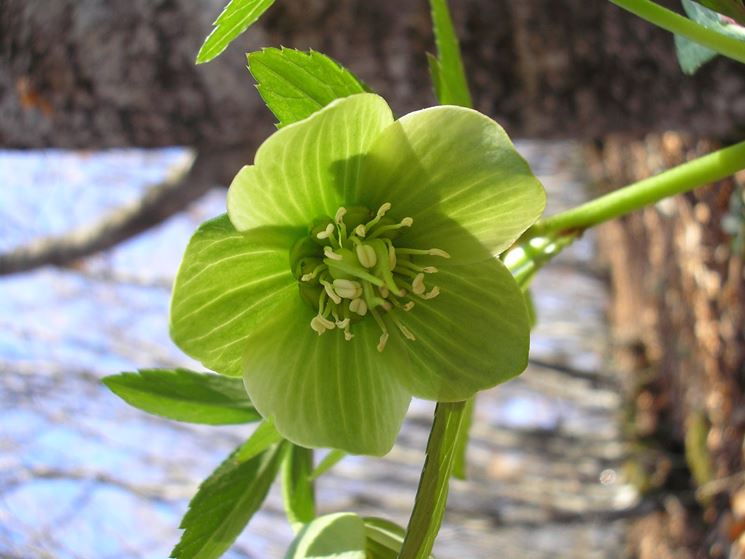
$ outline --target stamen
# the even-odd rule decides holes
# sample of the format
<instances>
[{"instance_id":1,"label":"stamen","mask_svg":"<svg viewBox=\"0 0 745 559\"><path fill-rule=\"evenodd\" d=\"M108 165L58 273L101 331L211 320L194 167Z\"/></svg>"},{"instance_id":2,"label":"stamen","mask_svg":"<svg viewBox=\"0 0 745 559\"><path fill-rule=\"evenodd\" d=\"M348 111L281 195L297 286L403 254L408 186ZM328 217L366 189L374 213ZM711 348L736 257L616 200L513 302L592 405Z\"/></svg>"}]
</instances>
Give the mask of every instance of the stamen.
<instances>
[{"instance_id":1,"label":"stamen","mask_svg":"<svg viewBox=\"0 0 745 559\"><path fill-rule=\"evenodd\" d=\"M379 342L377 346L377 351L382 352L383 351L387 342L389 338L389 336L388 332L384 332L380 337Z\"/></svg>"},{"instance_id":2,"label":"stamen","mask_svg":"<svg viewBox=\"0 0 745 559\"><path fill-rule=\"evenodd\" d=\"M321 263L310 273L303 274L301 277L301 281L306 282L311 280L318 276L318 274L324 271L328 268L326 264Z\"/></svg>"},{"instance_id":3,"label":"stamen","mask_svg":"<svg viewBox=\"0 0 745 559\"><path fill-rule=\"evenodd\" d=\"M336 327L340 329L344 329L348 327L350 323L350 319L348 318L343 319L345 320L337 320L335 323Z\"/></svg>"},{"instance_id":4,"label":"stamen","mask_svg":"<svg viewBox=\"0 0 745 559\"><path fill-rule=\"evenodd\" d=\"M366 235L366 228L364 224L360 224L354 229L354 233L360 237L364 238Z\"/></svg>"},{"instance_id":5,"label":"stamen","mask_svg":"<svg viewBox=\"0 0 745 559\"><path fill-rule=\"evenodd\" d=\"M391 301L394 305L396 307L401 309L406 312L409 312L415 305L416 304L412 301L407 302L406 304L402 304L401 302L396 299L391 299Z\"/></svg>"},{"instance_id":6,"label":"stamen","mask_svg":"<svg viewBox=\"0 0 745 559\"><path fill-rule=\"evenodd\" d=\"M362 266L369 269L375 266L377 262L377 257L375 251L372 246L359 243L356 247L356 254L359 261Z\"/></svg>"},{"instance_id":7,"label":"stamen","mask_svg":"<svg viewBox=\"0 0 745 559\"><path fill-rule=\"evenodd\" d=\"M381 234L387 231L397 230L403 227L410 227L413 223L413 219L409 217L405 217L400 223L382 226L378 228L370 235L369 239L377 238Z\"/></svg>"},{"instance_id":8,"label":"stamen","mask_svg":"<svg viewBox=\"0 0 745 559\"><path fill-rule=\"evenodd\" d=\"M330 223L329 223L324 231L317 233L316 237L319 239L325 239L330 238L333 233L335 229L334 225Z\"/></svg>"},{"instance_id":9,"label":"stamen","mask_svg":"<svg viewBox=\"0 0 745 559\"><path fill-rule=\"evenodd\" d=\"M412 341L416 341L416 338L412 332L404 325L400 321L393 313L388 314L395 324L403 334L406 338Z\"/></svg>"},{"instance_id":10,"label":"stamen","mask_svg":"<svg viewBox=\"0 0 745 559\"><path fill-rule=\"evenodd\" d=\"M344 336L346 341L351 341L354 336L347 327L344 331Z\"/></svg>"},{"instance_id":11,"label":"stamen","mask_svg":"<svg viewBox=\"0 0 745 559\"><path fill-rule=\"evenodd\" d=\"M361 316L366 316L368 309L367 304L364 299L360 298L356 298L351 301L349 305L349 310Z\"/></svg>"},{"instance_id":12,"label":"stamen","mask_svg":"<svg viewBox=\"0 0 745 559\"><path fill-rule=\"evenodd\" d=\"M420 296L424 299L433 299L439 295L440 291L438 287L434 286L431 290L431 291Z\"/></svg>"},{"instance_id":13,"label":"stamen","mask_svg":"<svg viewBox=\"0 0 745 559\"><path fill-rule=\"evenodd\" d=\"M415 304L415 302L413 301L409 301L409 302L403 305L403 307L404 311L408 312L414 308Z\"/></svg>"},{"instance_id":14,"label":"stamen","mask_svg":"<svg viewBox=\"0 0 745 559\"><path fill-rule=\"evenodd\" d=\"M343 260L342 256L334 252L332 248L328 246L324 246L324 255L328 258L332 260L339 261Z\"/></svg>"},{"instance_id":15,"label":"stamen","mask_svg":"<svg viewBox=\"0 0 745 559\"><path fill-rule=\"evenodd\" d=\"M384 299L388 298L390 294L390 292L389 288L385 286L382 286L378 288L381 295Z\"/></svg>"},{"instance_id":16,"label":"stamen","mask_svg":"<svg viewBox=\"0 0 745 559\"><path fill-rule=\"evenodd\" d=\"M334 290L333 286L327 281L321 280L320 282L329 298L336 304L341 304L341 299Z\"/></svg>"},{"instance_id":17,"label":"stamen","mask_svg":"<svg viewBox=\"0 0 745 559\"><path fill-rule=\"evenodd\" d=\"M391 204L385 201L378 210L374 219L365 224L365 230L368 231L375 225L376 225L385 214L391 208Z\"/></svg>"},{"instance_id":18,"label":"stamen","mask_svg":"<svg viewBox=\"0 0 745 559\"><path fill-rule=\"evenodd\" d=\"M340 279L335 279L333 282L333 286L336 293L341 297L347 299L354 299L361 296L363 291L360 283L352 280Z\"/></svg>"},{"instance_id":19,"label":"stamen","mask_svg":"<svg viewBox=\"0 0 745 559\"><path fill-rule=\"evenodd\" d=\"M324 333L327 330L331 330L335 328L335 324L321 315L319 314L314 317L311 321L311 328L315 331L320 335Z\"/></svg>"},{"instance_id":20,"label":"stamen","mask_svg":"<svg viewBox=\"0 0 745 559\"><path fill-rule=\"evenodd\" d=\"M420 295L424 293L426 289L424 282L424 273L418 273L415 277L412 283L412 290L415 294Z\"/></svg>"},{"instance_id":21,"label":"stamen","mask_svg":"<svg viewBox=\"0 0 745 559\"><path fill-rule=\"evenodd\" d=\"M386 326L379 314L375 310L371 308L370 311L377 324L381 328L382 332L377 348L378 352L382 352L384 348L389 337L389 334Z\"/></svg>"},{"instance_id":22,"label":"stamen","mask_svg":"<svg viewBox=\"0 0 745 559\"><path fill-rule=\"evenodd\" d=\"M433 266L427 266L425 267L419 266L411 262L406 260L401 260L398 264L402 267L418 272L421 272L430 274L437 273L438 269Z\"/></svg>"},{"instance_id":23,"label":"stamen","mask_svg":"<svg viewBox=\"0 0 745 559\"><path fill-rule=\"evenodd\" d=\"M399 254L416 255L426 255L437 256L449 259L450 255L446 252L440 249L436 249L436 248L424 250L425 249L400 248L396 249Z\"/></svg>"},{"instance_id":24,"label":"stamen","mask_svg":"<svg viewBox=\"0 0 745 559\"><path fill-rule=\"evenodd\" d=\"M396 249L395 248L390 240L391 239L385 239L388 250L388 256L389 266L392 271L396 267L397 261Z\"/></svg>"},{"instance_id":25,"label":"stamen","mask_svg":"<svg viewBox=\"0 0 745 559\"><path fill-rule=\"evenodd\" d=\"M343 217L346 215L347 211L344 207L340 207L337 211L335 217L335 222L340 225L343 221Z\"/></svg>"}]
</instances>

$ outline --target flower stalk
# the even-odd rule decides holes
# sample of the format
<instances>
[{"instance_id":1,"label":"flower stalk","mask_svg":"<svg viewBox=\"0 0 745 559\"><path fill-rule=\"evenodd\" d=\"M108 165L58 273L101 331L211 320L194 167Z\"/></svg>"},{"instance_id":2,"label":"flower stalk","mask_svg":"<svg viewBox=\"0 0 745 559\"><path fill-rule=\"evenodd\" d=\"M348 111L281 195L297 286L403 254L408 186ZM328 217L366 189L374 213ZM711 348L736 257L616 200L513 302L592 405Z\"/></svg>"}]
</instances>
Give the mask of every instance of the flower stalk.
<instances>
[{"instance_id":1,"label":"flower stalk","mask_svg":"<svg viewBox=\"0 0 745 559\"><path fill-rule=\"evenodd\" d=\"M538 222L523 235L523 241L537 237L546 236L552 233L577 233L606 221L632 212L671 196L687 192L701 186L721 180L745 169L745 141L688 162L652 177L637 182L574 208Z\"/></svg>"}]
</instances>

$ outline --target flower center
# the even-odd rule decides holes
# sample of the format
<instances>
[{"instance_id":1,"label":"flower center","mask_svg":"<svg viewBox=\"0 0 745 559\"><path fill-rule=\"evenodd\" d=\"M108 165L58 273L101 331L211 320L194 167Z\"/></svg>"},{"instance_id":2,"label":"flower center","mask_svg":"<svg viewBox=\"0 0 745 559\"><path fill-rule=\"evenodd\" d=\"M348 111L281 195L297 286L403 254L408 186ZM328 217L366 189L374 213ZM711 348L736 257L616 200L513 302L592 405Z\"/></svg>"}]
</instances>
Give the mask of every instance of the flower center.
<instances>
[{"instance_id":1,"label":"flower center","mask_svg":"<svg viewBox=\"0 0 745 559\"><path fill-rule=\"evenodd\" d=\"M429 288L425 285L425 275L438 273L437 267L416 265L415 258L422 256L450 257L445 251L438 249L420 249L397 246L395 241L401 229L412 227L413 219L407 216L397 223L385 215L391 208L391 203L384 203L374 215L366 208L339 208L334 218L325 217L316 221L308 237L302 239L294 248L291 258L293 272L298 280L301 297L317 311L309 326L320 335L336 328L342 331L347 342L353 338L352 325L368 316L373 318L382 331L377 349L382 352L390 335L383 317L387 315L406 338L413 341L417 337L399 320L398 313L411 311L418 299L433 299L440 293L437 285Z\"/></svg>"}]
</instances>

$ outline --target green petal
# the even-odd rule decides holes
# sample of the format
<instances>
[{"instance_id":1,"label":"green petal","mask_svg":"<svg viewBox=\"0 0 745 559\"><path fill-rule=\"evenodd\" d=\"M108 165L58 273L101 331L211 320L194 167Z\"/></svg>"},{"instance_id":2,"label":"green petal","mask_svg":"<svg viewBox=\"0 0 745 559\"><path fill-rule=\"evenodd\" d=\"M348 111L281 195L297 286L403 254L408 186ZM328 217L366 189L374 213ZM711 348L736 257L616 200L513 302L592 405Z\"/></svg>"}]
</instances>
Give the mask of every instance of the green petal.
<instances>
[{"instance_id":1,"label":"green petal","mask_svg":"<svg viewBox=\"0 0 745 559\"><path fill-rule=\"evenodd\" d=\"M453 257L462 261L477 260L484 257L472 242L473 253L460 245L464 243L463 233L470 233L493 255L499 254L511 245L541 214L545 205L545 192L525 161L517 152L504 130L494 121L474 110L451 106L440 106L408 114L387 128L377 139L364 163L357 197L362 204L377 208L383 201L392 203L391 215L399 219L405 216L413 217L414 224L410 231L400 237L399 245L433 246L450 252Z\"/></svg>"},{"instance_id":2,"label":"green petal","mask_svg":"<svg viewBox=\"0 0 745 559\"><path fill-rule=\"evenodd\" d=\"M367 555L365 550L366 544L365 526L362 519L354 513L334 513L317 518L311 522L299 533L286 554L284 559L365 559Z\"/></svg>"},{"instance_id":3,"label":"green petal","mask_svg":"<svg viewBox=\"0 0 745 559\"><path fill-rule=\"evenodd\" d=\"M235 178L228 193L228 213L235 227L241 231L264 225L308 226L313 219L323 216L332 216L348 197L348 192L356 189L359 176L361 158L368 150L374 140L393 120L391 110L382 98L374 94L362 93L334 101L308 118L278 130L261 145L256 154L254 166L245 166Z\"/></svg>"},{"instance_id":4,"label":"green petal","mask_svg":"<svg viewBox=\"0 0 745 559\"><path fill-rule=\"evenodd\" d=\"M309 326L314 312L297 298L284 303L273 321L249 339L245 359L244 379L248 393L257 410L272 422L284 437L300 446L338 448L354 454L384 455L392 447L410 400L410 395L394 377L394 372L409 367L404 345L388 347L382 353L376 350L380 333L374 321L368 318L352 325L353 340L347 342L340 331L332 330L319 336Z\"/></svg>"},{"instance_id":5,"label":"green petal","mask_svg":"<svg viewBox=\"0 0 745 559\"><path fill-rule=\"evenodd\" d=\"M529 344L529 318L523 295L510 273L499 260L489 259L477 263L458 266L439 266L439 272L425 277L427 287L439 286L440 295L430 300L416 299L416 306L409 312L392 311L416 337L416 341L408 341L399 336L396 342L407 345L412 367L395 371L401 381L415 396L430 400L445 401L465 400L477 392L508 380L522 372L527 367Z\"/></svg>"},{"instance_id":6,"label":"green petal","mask_svg":"<svg viewBox=\"0 0 745 559\"><path fill-rule=\"evenodd\" d=\"M256 326L267 320L276 306L291 297L299 299L296 280L290 274L289 251L299 233L283 228L259 228L246 233L237 232L225 215L201 225L192 238L187 248L174 285L170 314L170 330L172 339L184 351L210 369L229 376L240 376L242 372L242 356L247 338Z\"/></svg>"}]
</instances>

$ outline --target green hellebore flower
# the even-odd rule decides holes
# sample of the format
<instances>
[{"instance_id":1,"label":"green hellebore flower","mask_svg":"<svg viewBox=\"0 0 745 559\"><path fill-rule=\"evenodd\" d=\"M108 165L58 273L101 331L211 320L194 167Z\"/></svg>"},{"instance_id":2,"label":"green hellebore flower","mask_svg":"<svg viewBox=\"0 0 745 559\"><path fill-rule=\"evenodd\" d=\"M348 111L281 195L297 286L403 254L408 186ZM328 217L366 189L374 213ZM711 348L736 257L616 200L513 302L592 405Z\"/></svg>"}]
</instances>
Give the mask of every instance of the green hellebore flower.
<instances>
[{"instance_id":1,"label":"green hellebore flower","mask_svg":"<svg viewBox=\"0 0 745 559\"><path fill-rule=\"evenodd\" d=\"M336 100L304 120L277 130L257 151L254 165L242 167L228 192L228 214L201 225L188 246L174 288L171 312L171 336L183 350L217 373L243 377L252 404L290 441L305 446L338 448L353 453L382 455L390 451L412 396L439 401L458 401L513 377L526 368L529 343L529 319L523 295L509 272L496 257L541 215L546 200L543 189L498 123L473 110L448 105L425 109L395 120L386 102L378 95L363 93Z\"/></svg>"}]
</instances>

